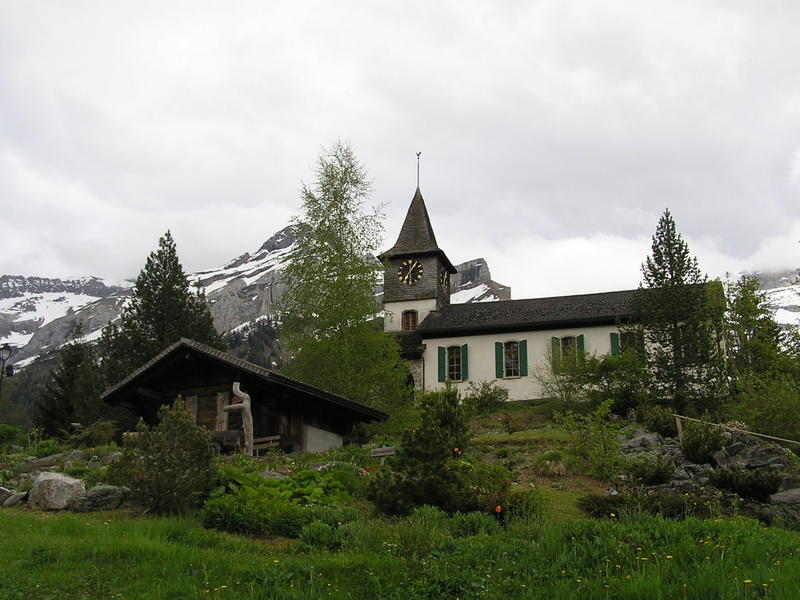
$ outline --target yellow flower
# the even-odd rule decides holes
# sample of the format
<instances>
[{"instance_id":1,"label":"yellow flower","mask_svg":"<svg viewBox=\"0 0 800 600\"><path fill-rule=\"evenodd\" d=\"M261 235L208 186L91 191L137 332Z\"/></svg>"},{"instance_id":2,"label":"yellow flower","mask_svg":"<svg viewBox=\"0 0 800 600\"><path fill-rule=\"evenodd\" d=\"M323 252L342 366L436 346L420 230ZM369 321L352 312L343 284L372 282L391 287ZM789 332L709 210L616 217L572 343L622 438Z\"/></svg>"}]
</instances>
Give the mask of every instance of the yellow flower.
<instances>
[{"instance_id":1,"label":"yellow flower","mask_svg":"<svg viewBox=\"0 0 800 600\"><path fill-rule=\"evenodd\" d=\"M747 579L743 580L743 583L750 584L748 583L752 583L752 580L750 579Z\"/></svg>"},{"instance_id":2,"label":"yellow flower","mask_svg":"<svg viewBox=\"0 0 800 600\"><path fill-rule=\"evenodd\" d=\"M674 557L671 555L666 555L667 560L668 559L672 559Z\"/></svg>"}]
</instances>

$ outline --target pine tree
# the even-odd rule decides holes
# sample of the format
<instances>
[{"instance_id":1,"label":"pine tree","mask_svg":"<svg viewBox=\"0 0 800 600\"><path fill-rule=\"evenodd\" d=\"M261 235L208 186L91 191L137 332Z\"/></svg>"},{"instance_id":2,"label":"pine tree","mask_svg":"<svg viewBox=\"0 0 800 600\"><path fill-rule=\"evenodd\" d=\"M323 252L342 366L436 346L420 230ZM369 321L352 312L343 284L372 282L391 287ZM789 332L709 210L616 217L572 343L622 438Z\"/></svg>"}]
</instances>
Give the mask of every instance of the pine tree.
<instances>
[{"instance_id":1,"label":"pine tree","mask_svg":"<svg viewBox=\"0 0 800 600\"><path fill-rule=\"evenodd\" d=\"M100 342L103 370L107 383L112 384L121 379L179 339L185 337L220 349L224 348L221 337L215 329L204 295L200 290L196 295L190 291L188 280L179 261L175 243L169 231L159 241L158 249L150 254L133 288L131 300L123 311L118 324L112 324L105 329Z\"/></svg>"},{"instance_id":2,"label":"pine tree","mask_svg":"<svg viewBox=\"0 0 800 600\"><path fill-rule=\"evenodd\" d=\"M318 158L315 184L302 187L302 214L292 221L298 236L286 271L287 289L282 300L282 336L292 358L284 371L291 376L329 391L388 411L404 398L406 375L399 357L399 348L394 338L384 333L375 320L378 309L375 292L380 266L375 259L382 229L381 212L368 206L368 198L371 186L365 167L358 161L349 145L337 142Z\"/></svg>"},{"instance_id":3,"label":"pine tree","mask_svg":"<svg viewBox=\"0 0 800 600\"><path fill-rule=\"evenodd\" d=\"M646 364L649 374L650 394L654 401L669 405L677 411L713 409L720 397L723 380L720 340L724 301L721 285L717 282L708 283L706 276L701 273L697 259L691 255L688 245L677 231L674 220L667 208L660 219L652 240L651 253L642 266L643 281L632 300L632 314L634 323L640 328L646 343Z\"/></svg>"},{"instance_id":4,"label":"pine tree","mask_svg":"<svg viewBox=\"0 0 800 600\"><path fill-rule=\"evenodd\" d=\"M69 429L70 423L77 422L88 425L101 418L111 417L111 408L100 405L99 398L103 388L97 363L97 357L93 347L88 342L72 341L61 350L60 359L34 408L33 419L36 426L42 427L49 436L61 436ZM80 337L81 330L79 326L72 336L75 341Z\"/></svg>"}]
</instances>

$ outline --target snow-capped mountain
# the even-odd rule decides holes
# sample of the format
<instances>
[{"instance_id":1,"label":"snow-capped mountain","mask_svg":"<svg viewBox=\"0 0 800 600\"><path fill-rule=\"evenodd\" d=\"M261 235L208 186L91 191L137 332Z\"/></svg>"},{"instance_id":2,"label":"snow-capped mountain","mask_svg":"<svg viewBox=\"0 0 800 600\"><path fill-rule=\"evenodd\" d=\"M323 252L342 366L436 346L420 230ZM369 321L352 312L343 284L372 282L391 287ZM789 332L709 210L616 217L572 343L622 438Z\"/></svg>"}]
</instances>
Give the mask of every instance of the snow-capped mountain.
<instances>
[{"instance_id":1,"label":"snow-capped mountain","mask_svg":"<svg viewBox=\"0 0 800 600\"><path fill-rule=\"evenodd\" d=\"M11 360L19 369L61 347L73 332L77 323L81 323L84 340L91 341L99 338L103 327L117 318L128 300L133 281L109 281L91 277L64 280L17 276L1 276L0 281L0 343L9 343L18 348ZM215 325L220 332L240 330L274 312L274 307L285 290L282 270L296 240L292 227L286 227L271 237L255 252L243 254L218 268L199 271L188 276L190 283L205 290ZM477 259L456 266L459 272L451 279L452 303L493 301L510 298L510 289L491 280L490 272L485 260ZM376 295L380 298L382 290L378 289Z\"/></svg>"}]
</instances>

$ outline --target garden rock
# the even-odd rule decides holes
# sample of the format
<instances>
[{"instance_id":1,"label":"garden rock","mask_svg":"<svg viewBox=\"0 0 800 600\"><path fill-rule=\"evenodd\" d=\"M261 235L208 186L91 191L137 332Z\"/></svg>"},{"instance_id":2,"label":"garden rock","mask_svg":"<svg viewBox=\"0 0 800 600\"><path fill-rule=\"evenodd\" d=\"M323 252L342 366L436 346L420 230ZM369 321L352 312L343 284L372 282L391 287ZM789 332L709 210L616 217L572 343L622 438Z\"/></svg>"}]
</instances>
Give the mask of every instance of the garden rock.
<instances>
[{"instance_id":1,"label":"garden rock","mask_svg":"<svg viewBox=\"0 0 800 600\"><path fill-rule=\"evenodd\" d=\"M83 451L75 449L77 450L73 450L66 455L65 460L75 461L78 460L82 460L86 457L86 453Z\"/></svg>"},{"instance_id":2,"label":"garden rock","mask_svg":"<svg viewBox=\"0 0 800 600\"><path fill-rule=\"evenodd\" d=\"M108 485L100 485L93 488L81 499L74 505L75 512L84 512L106 510L114 510L120 507L125 498L127 492L126 488L119 487Z\"/></svg>"},{"instance_id":3,"label":"garden rock","mask_svg":"<svg viewBox=\"0 0 800 600\"><path fill-rule=\"evenodd\" d=\"M280 473L269 471L264 471L260 473L260 477L267 479L276 479L280 480L289 478L285 475Z\"/></svg>"},{"instance_id":4,"label":"garden rock","mask_svg":"<svg viewBox=\"0 0 800 600\"><path fill-rule=\"evenodd\" d=\"M3 502L2 506L5 508L13 507L21 504L28 494L27 492L16 492L18 493L13 493Z\"/></svg>"},{"instance_id":5,"label":"garden rock","mask_svg":"<svg viewBox=\"0 0 800 600\"><path fill-rule=\"evenodd\" d=\"M64 453L58 453L52 455L40 458L32 459L26 462L25 467L29 469L29 470L50 467L60 462L64 457Z\"/></svg>"},{"instance_id":6,"label":"garden rock","mask_svg":"<svg viewBox=\"0 0 800 600\"><path fill-rule=\"evenodd\" d=\"M14 493L13 490L10 490L4 487L0 487L0 506L2 506L5 500Z\"/></svg>"},{"instance_id":7,"label":"garden rock","mask_svg":"<svg viewBox=\"0 0 800 600\"><path fill-rule=\"evenodd\" d=\"M662 445L663 439L659 434L655 433L645 432L636 435L623 444L622 445L623 452L636 449L648 449Z\"/></svg>"},{"instance_id":8,"label":"garden rock","mask_svg":"<svg viewBox=\"0 0 800 600\"><path fill-rule=\"evenodd\" d=\"M117 459L122 456L122 452L118 451L115 451L104 457L103 458L101 462L105 465L109 464Z\"/></svg>"},{"instance_id":9,"label":"garden rock","mask_svg":"<svg viewBox=\"0 0 800 600\"><path fill-rule=\"evenodd\" d=\"M75 506L83 499L86 494L84 482L55 472L42 472L36 478L30 491L28 502L31 507L43 510L61 510Z\"/></svg>"},{"instance_id":10,"label":"garden rock","mask_svg":"<svg viewBox=\"0 0 800 600\"><path fill-rule=\"evenodd\" d=\"M800 504L800 488L794 488L773 494L770 498L770 503L775 504Z\"/></svg>"}]
</instances>

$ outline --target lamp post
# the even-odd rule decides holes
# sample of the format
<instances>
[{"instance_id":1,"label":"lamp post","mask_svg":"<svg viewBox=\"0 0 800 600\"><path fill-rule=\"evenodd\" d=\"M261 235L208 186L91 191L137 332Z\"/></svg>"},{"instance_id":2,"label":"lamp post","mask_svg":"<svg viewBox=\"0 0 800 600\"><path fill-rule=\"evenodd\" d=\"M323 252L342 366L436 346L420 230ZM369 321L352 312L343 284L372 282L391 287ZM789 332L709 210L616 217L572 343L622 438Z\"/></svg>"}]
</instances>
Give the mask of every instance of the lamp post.
<instances>
[{"instance_id":1,"label":"lamp post","mask_svg":"<svg viewBox=\"0 0 800 600\"><path fill-rule=\"evenodd\" d=\"M6 377L10 377L14 374L12 365L5 366L7 361L13 353L13 350L10 344L6 343L0 346L0 395L2 392L2 384L4 376Z\"/></svg>"}]
</instances>

